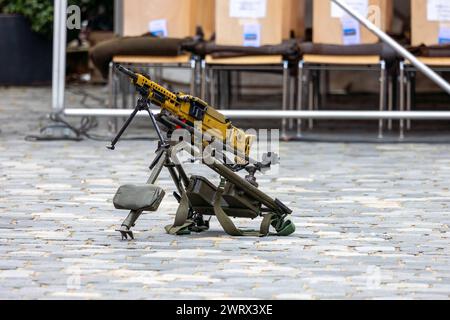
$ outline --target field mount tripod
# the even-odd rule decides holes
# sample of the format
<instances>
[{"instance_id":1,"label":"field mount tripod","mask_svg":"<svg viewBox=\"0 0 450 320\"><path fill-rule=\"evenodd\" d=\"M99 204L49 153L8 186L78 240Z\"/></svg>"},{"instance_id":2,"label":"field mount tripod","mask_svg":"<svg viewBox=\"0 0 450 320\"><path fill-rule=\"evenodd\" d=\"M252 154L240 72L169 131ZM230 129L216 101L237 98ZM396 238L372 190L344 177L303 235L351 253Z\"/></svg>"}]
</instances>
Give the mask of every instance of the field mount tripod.
<instances>
[{"instance_id":1,"label":"field mount tripod","mask_svg":"<svg viewBox=\"0 0 450 320\"><path fill-rule=\"evenodd\" d=\"M204 216L216 216L224 231L231 236L266 236L270 235L287 236L295 232L295 226L290 217L292 211L278 199L273 199L258 189L255 174L259 172L265 172L278 161L278 156L272 153L265 154L262 162L258 162L247 156L251 145L251 139L241 130L232 126L231 122L213 108L200 99L180 93L173 93L154 82L147 76L117 65L119 71L130 77L140 97L134 110L108 148L114 151L117 144L138 113L144 111L148 113L159 140L155 158L150 166L151 174L146 184L121 186L117 192L113 202L116 209L131 211L118 230L123 240L134 239L132 228L143 213L157 211L165 195L165 191L155 184L164 168L168 170L177 190L173 195L179 204L174 223L165 228L168 233L174 235L187 235L193 232L201 232L209 230L209 221ZM222 178L218 187L202 176L188 176L177 155L186 151L193 159L208 167ZM260 230L242 230L236 227L231 218L244 218L253 219L263 217ZM160 124L166 127L169 136L177 129L185 129L190 135L189 141L170 142L163 134ZM161 113L155 116L150 108L151 103L161 108ZM225 131L232 135L231 144L227 142L220 133ZM235 156L234 162L227 158L226 152L231 150ZM194 121L201 121L204 127L199 130L194 125ZM201 139L200 147L191 143L195 137ZM244 179L236 173L245 169L248 173ZM205 131L212 128L216 130L210 135ZM271 226L275 232L270 232Z\"/></svg>"}]
</instances>

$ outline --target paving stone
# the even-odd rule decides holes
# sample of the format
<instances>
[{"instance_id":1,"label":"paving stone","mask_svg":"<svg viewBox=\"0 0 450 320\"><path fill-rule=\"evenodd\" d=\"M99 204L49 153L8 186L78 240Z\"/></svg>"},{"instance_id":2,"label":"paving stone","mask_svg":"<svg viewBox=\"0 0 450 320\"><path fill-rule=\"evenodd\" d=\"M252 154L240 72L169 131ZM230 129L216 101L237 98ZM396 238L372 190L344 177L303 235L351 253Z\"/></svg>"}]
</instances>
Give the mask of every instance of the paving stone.
<instances>
[{"instance_id":1,"label":"paving stone","mask_svg":"<svg viewBox=\"0 0 450 320\"><path fill-rule=\"evenodd\" d=\"M292 206L297 232L289 238L233 238L225 235L214 218L210 232L178 238L165 234L163 227L172 222L178 203L168 195L158 211L144 216L136 224L136 242L121 242L115 231L128 212L113 210L112 197L121 184L146 182L156 143L147 141L124 141L114 153L105 150L103 142L87 140L79 143L62 141L34 143L24 141L25 134L36 133L44 122L40 120L49 110L52 91L48 88L0 89L0 249L0 299L255 299L446 299L450 298L450 163L450 146L443 144L410 144L380 145L376 144L280 143L280 153L282 160L277 173L261 177L259 181L263 190ZM218 178L204 167L189 166L189 170L217 182ZM175 190L169 175L164 172L159 183L170 194ZM258 221L238 220L239 226L257 228ZM74 107L81 106L81 97L68 93ZM133 127L132 134L148 134L148 127ZM16 111L18 105L27 107L28 113L26 118ZM96 88L87 88L97 95L105 95L106 91Z\"/></svg>"}]
</instances>

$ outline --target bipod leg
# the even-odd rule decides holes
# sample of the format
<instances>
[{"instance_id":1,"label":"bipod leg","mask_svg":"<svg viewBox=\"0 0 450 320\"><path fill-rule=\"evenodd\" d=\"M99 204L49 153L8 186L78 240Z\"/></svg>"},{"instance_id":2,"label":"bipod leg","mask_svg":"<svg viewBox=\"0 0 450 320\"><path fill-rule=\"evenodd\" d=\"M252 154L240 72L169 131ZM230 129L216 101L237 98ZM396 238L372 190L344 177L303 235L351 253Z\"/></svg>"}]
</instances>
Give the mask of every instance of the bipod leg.
<instances>
[{"instance_id":1,"label":"bipod leg","mask_svg":"<svg viewBox=\"0 0 450 320\"><path fill-rule=\"evenodd\" d=\"M139 111L143 110L144 105L146 108L147 104L143 105L144 102L140 99L138 103L133 111L114 139L112 140L111 145L107 147L107 148L114 151L117 144L127 129L131 124L138 113Z\"/></svg>"}]
</instances>

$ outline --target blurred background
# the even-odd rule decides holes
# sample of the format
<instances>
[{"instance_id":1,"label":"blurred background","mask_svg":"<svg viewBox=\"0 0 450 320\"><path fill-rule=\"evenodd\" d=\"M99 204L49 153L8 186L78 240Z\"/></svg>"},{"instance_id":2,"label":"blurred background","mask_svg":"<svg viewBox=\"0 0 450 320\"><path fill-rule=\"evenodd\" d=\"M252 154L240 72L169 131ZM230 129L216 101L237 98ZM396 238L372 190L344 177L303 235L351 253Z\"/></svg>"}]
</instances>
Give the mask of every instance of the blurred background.
<instances>
[{"instance_id":1,"label":"blurred background","mask_svg":"<svg viewBox=\"0 0 450 320\"><path fill-rule=\"evenodd\" d=\"M133 108L135 93L125 80L108 68L107 63L118 62L144 71L172 90L190 92L207 100L220 109L265 111L270 109L309 110L410 110L445 111L450 101L448 95L395 54L386 53L387 49L376 45L381 42L365 29L338 12L329 0L246 0L95 0L91 1L69 0L67 6L79 8L79 28L67 29L65 72L64 108L95 108L122 109ZM0 0L0 86L47 88L52 85L54 4L53 0ZM447 48L450 38L450 16L446 15L447 6L445 1L427 0L351 0L347 2L370 17L372 8L377 8L380 20L380 27L405 47L430 64L446 78L450 67L450 52ZM399 131L408 131L410 137L441 137L449 132L449 121L382 121L338 121L334 120L308 121L260 121L249 119L236 119L241 126L283 128L294 139L339 133L344 140L347 133L367 134L371 137L397 136ZM204 54L179 48L179 55L154 53L154 41L144 49L117 40L132 37L139 38L143 36L160 39L190 39L198 37L198 26L202 28L203 40L222 46L256 47L277 46L293 38L301 49L293 59L283 54L235 54L225 58L212 52ZM121 117L111 117L115 120L109 122L109 130L116 130ZM92 59L100 45L101 63ZM282 72L285 61L289 64L289 76ZM299 76L298 61L304 61L304 68ZM87 97L91 98L89 105L77 103ZM66 19L70 18L76 11L69 11ZM385 70L380 70L382 63L387 63ZM53 110L49 100L48 113ZM303 44L313 45L304 50Z\"/></svg>"}]
</instances>

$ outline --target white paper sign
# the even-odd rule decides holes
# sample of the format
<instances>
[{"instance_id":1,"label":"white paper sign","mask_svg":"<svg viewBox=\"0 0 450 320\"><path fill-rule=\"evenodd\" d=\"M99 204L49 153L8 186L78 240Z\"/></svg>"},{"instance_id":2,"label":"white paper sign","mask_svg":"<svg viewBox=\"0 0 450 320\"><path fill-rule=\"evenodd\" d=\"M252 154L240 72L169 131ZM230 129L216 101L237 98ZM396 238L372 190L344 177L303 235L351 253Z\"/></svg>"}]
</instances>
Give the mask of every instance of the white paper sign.
<instances>
[{"instance_id":1,"label":"white paper sign","mask_svg":"<svg viewBox=\"0 0 450 320\"><path fill-rule=\"evenodd\" d=\"M442 25L444 26L440 26L439 35L438 41L439 45L449 45L450 43L450 26L448 25Z\"/></svg>"},{"instance_id":2,"label":"white paper sign","mask_svg":"<svg viewBox=\"0 0 450 320\"><path fill-rule=\"evenodd\" d=\"M367 17L368 13L369 4L369 0L345 0L344 2L349 6L354 9L360 14L365 17ZM346 16L347 14L344 10L339 7L339 6L332 2L331 9L331 16L334 18L341 18Z\"/></svg>"},{"instance_id":3,"label":"white paper sign","mask_svg":"<svg viewBox=\"0 0 450 320\"><path fill-rule=\"evenodd\" d=\"M430 21L450 21L450 1L448 0L428 0L427 5L427 19Z\"/></svg>"},{"instance_id":4,"label":"white paper sign","mask_svg":"<svg viewBox=\"0 0 450 320\"><path fill-rule=\"evenodd\" d=\"M261 44L261 25L259 24L244 24L243 29L244 27L243 36L243 46L250 47L259 47Z\"/></svg>"},{"instance_id":5,"label":"white paper sign","mask_svg":"<svg viewBox=\"0 0 450 320\"><path fill-rule=\"evenodd\" d=\"M267 0L230 0L230 10L229 15L233 18L254 18L256 19L261 18L265 18L267 14Z\"/></svg>"},{"instance_id":6,"label":"white paper sign","mask_svg":"<svg viewBox=\"0 0 450 320\"><path fill-rule=\"evenodd\" d=\"M151 34L157 37L163 37L161 38L168 37L168 35L167 20L163 19L159 20L156 20L150 21L149 26L149 30Z\"/></svg>"},{"instance_id":7,"label":"white paper sign","mask_svg":"<svg viewBox=\"0 0 450 320\"><path fill-rule=\"evenodd\" d=\"M343 44L346 45L356 45L361 44L361 41L360 26L357 20L353 18L349 17L345 17L341 19L342 24Z\"/></svg>"}]
</instances>

